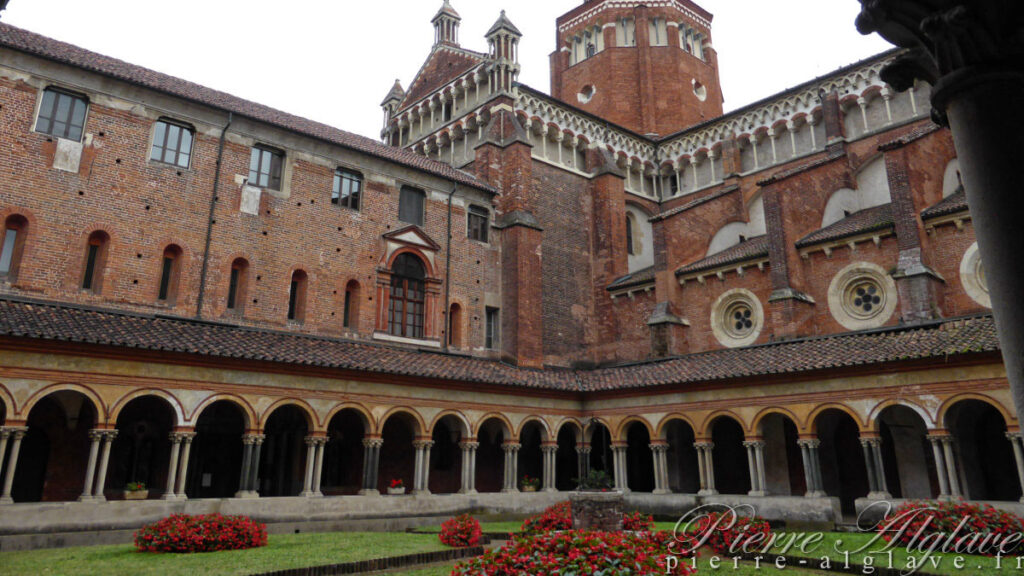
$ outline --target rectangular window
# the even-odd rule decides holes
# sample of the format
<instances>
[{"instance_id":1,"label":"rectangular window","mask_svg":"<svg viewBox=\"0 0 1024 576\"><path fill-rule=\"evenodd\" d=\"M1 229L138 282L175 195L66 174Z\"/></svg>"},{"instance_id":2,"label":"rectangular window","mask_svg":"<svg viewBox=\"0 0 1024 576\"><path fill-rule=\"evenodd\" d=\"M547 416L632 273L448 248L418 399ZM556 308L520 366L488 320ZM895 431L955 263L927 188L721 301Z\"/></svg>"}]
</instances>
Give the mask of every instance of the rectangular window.
<instances>
[{"instance_id":1,"label":"rectangular window","mask_svg":"<svg viewBox=\"0 0 1024 576\"><path fill-rule=\"evenodd\" d=\"M363 179L362 175L356 172L340 169L335 170L332 194L332 203L341 205L355 210L359 210L362 183Z\"/></svg>"},{"instance_id":2,"label":"rectangular window","mask_svg":"<svg viewBox=\"0 0 1024 576\"><path fill-rule=\"evenodd\" d=\"M487 209L476 205L472 205L469 207L467 232L470 239L486 243L488 241L489 219L489 213Z\"/></svg>"},{"instance_id":3,"label":"rectangular window","mask_svg":"<svg viewBox=\"0 0 1024 576\"><path fill-rule=\"evenodd\" d=\"M667 41L666 20L663 18L654 18L649 21L649 31L650 37L649 41L651 46L667 46Z\"/></svg>"},{"instance_id":4,"label":"rectangular window","mask_svg":"<svg viewBox=\"0 0 1024 576\"><path fill-rule=\"evenodd\" d=\"M86 266L82 287L85 290L92 290L93 288L97 260L100 246L98 244L90 243L88 247Z\"/></svg>"},{"instance_id":5,"label":"rectangular window","mask_svg":"<svg viewBox=\"0 0 1024 576\"><path fill-rule=\"evenodd\" d=\"M344 298L343 323L343 327L348 328L350 327L352 290L346 290Z\"/></svg>"},{"instance_id":6,"label":"rectangular window","mask_svg":"<svg viewBox=\"0 0 1024 576\"><path fill-rule=\"evenodd\" d=\"M488 349L493 350L497 349L500 344L500 333L499 308L486 307L485 311L486 321L485 346Z\"/></svg>"},{"instance_id":7,"label":"rectangular window","mask_svg":"<svg viewBox=\"0 0 1024 576\"><path fill-rule=\"evenodd\" d=\"M164 120L159 120L155 127L150 160L169 164L188 169L190 162L194 133L191 128Z\"/></svg>"},{"instance_id":8,"label":"rectangular window","mask_svg":"<svg viewBox=\"0 0 1024 576\"><path fill-rule=\"evenodd\" d=\"M616 35L617 45L620 47L631 47L636 45L635 32L635 21L631 18L623 18L616 22Z\"/></svg>"},{"instance_id":9,"label":"rectangular window","mask_svg":"<svg viewBox=\"0 0 1024 576\"><path fill-rule=\"evenodd\" d=\"M424 214L425 192L421 190L409 187L403 187L400 192L399 205L399 220L408 223L423 226Z\"/></svg>"},{"instance_id":10,"label":"rectangular window","mask_svg":"<svg viewBox=\"0 0 1024 576\"><path fill-rule=\"evenodd\" d=\"M254 146L251 151L249 177L247 182L251 185L276 190L281 190L281 178L284 155L281 151L259 146Z\"/></svg>"},{"instance_id":11,"label":"rectangular window","mask_svg":"<svg viewBox=\"0 0 1024 576\"><path fill-rule=\"evenodd\" d=\"M83 132L88 104L84 97L49 88L44 91L36 124L36 131L56 137L80 142Z\"/></svg>"},{"instance_id":12,"label":"rectangular window","mask_svg":"<svg viewBox=\"0 0 1024 576\"><path fill-rule=\"evenodd\" d=\"M163 261L161 279L159 289L158 299L163 301L168 299L168 296L171 279L171 275L173 270L174 258L166 256L164 256Z\"/></svg>"},{"instance_id":13,"label":"rectangular window","mask_svg":"<svg viewBox=\"0 0 1024 576\"><path fill-rule=\"evenodd\" d=\"M4 235L2 247L0 247L0 277L5 277L9 275L13 266L14 249L16 245L18 230L13 228L7 228Z\"/></svg>"},{"instance_id":14,"label":"rectangular window","mask_svg":"<svg viewBox=\"0 0 1024 576\"><path fill-rule=\"evenodd\" d=\"M290 289L288 311L287 319L291 320L296 320L298 299L300 284L299 280L293 279L291 282Z\"/></svg>"},{"instance_id":15,"label":"rectangular window","mask_svg":"<svg viewBox=\"0 0 1024 576\"><path fill-rule=\"evenodd\" d=\"M230 274L229 289L227 304L227 308L233 310L236 308L236 303L238 288L240 272L238 268L233 267Z\"/></svg>"}]
</instances>

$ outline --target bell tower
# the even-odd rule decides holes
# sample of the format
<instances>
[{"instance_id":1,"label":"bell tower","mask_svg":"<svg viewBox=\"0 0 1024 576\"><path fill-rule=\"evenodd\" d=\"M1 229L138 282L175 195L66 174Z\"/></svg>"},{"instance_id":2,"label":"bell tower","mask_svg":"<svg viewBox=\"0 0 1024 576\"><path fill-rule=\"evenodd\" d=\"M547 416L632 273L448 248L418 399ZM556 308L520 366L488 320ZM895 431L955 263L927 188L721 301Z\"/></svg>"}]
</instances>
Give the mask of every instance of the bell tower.
<instances>
[{"instance_id":1,"label":"bell tower","mask_svg":"<svg viewBox=\"0 0 1024 576\"><path fill-rule=\"evenodd\" d=\"M435 46L439 44L447 44L458 46L459 42L458 36L461 17L450 4L449 0L444 0L443 5L431 21L435 29L435 38L434 42Z\"/></svg>"},{"instance_id":2,"label":"bell tower","mask_svg":"<svg viewBox=\"0 0 1024 576\"><path fill-rule=\"evenodd\" d=\"M689 0L652 3L641 0L588 0L557 19L557 49L551 56L551 92L554 97L639 133L666 136L723 114L723 98L719 80L717 56L711 42L711 14Z\"/></svg>"}]
</instances>

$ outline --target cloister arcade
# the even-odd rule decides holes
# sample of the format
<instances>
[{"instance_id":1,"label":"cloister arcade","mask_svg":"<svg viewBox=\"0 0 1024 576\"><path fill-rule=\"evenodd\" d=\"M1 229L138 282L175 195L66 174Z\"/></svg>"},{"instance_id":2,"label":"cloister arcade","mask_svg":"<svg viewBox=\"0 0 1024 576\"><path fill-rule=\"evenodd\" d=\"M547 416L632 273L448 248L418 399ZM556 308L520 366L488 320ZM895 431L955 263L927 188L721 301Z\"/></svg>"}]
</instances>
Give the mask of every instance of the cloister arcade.
<instances>
[{"instance_id":1,"label":"cloister arcade","mask_svg":"<svg viewBox=\"0 0 1024 576\"><path fill-rule=\"evenodd\" d=\"M339 404L321 419L305 401L283 398L258 412L241 396L211 395L187 417L174 395L160 390L138 390L108 407L86 387L68 385L46 388L28 400L15 421L10 397L0 397L0 470L4 503L23 502L119 499L128 482L145 482L151 499L372 495L382 493L397 478L414 494L519 492L524 475L540 479L540 491L570 491L589 470L605 470L621 490L659 494L836 497L845 513L852 513L857 498L914 498L1020 500L1024 451L1017 425L999 401L977 394L953 396L932 412L910 402L882 401L864 417L843 403L821 404L802 417L783 408L767 408L750 419L731 411L711 412L698 421L688 414L544 418L538 414L515 419L498 412L471 418L456 410L443 410L428 420L416 407L393 407L377 414L363 405Z\"/></svg>"}]
</instances>

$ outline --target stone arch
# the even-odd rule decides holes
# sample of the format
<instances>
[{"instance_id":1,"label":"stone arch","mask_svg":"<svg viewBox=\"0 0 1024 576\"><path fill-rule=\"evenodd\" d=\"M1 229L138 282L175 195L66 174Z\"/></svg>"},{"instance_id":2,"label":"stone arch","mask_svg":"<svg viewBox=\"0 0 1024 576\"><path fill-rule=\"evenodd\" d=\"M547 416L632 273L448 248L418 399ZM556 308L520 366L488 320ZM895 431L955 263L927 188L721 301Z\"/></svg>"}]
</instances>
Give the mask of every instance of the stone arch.
<instances>
[{"instance_id":1,"label":"stone arch","mask_svg":"<svg viewBox=\"0 0 1024 576\"><path fill-rule=\"evenodd\" d=\"M757 415L750 431L763 442L764 470L764 485L763 490L769 494L796 496L804 495L808 491L806 473L801 448L798 442L800 437L800 421L792 412L783 408L770 407L763 410Z\"/></svg>"},{"instance_id":2,"label":"stone arch","mask_svg":"<svg viewBox=\"0 0 1024 576\"><path fill-rule=\"evenodd\" d=\"M420 413L411 407L405 406L395 406L386 411L378 421L378 428L374 431L377 435L381 434L386 423L390 418L396 415L404 415L410 418L415 425L413 430L415 434L419 435L423 433L427 428L425 421Z\"/></svg>"},{"instance_id":3,"label":"stone arch","mask_svg":"<svg viewBox=\"0 0 1024 576\"><path fill-rule=\"evenodd\" d=\"M940 494L933 453L927 437L929 429L927 412L913 403L896 401L890 401L884 406L877 408L871 423L881 439L881 447L883 465L888 491L896 498L921 499L935 498Z\"/></svg>"},{"instance_id":4,"label":"stone arch","mask_svg":"<svg viewBox=\"0 0 1024 576\"><path fill-rule=\"evenodd\" d=\"M246 429L256 429L259 421L256 415L254 408L243 397L228 393L221 393L212 395L201 402L193 411L189 421L194 425L197 423L204 410L214 403L221 400L225 400L237 405L241 410L244 417Z\"/></svg>"},{"instance_id":5,"label":"stone arch","mask_svg":"<svg viewBox=\"0 0 1024 576\"><path fill-rule=\"evenodd\" d=\"M517 481L526 476L544 481L544 454L541 447L549 441L550 436L546 422L538 416L529 416L520 423L520 427L516 434L517 441L520 445L517 457Z\"/></svg>"},{"instance_id":6,"label":"stone arch","mask_svg":"<svg viewBox=\"0 0 1024 576\"><path fill-rule=\"evenodd\" d=\"M152 396L163 399L169 406L173 412L175 417L175 426L181 426L185 422L184 411L179 400L173 394L163 390L154 388L142 389L133 391L119 398L111 407L109 417L110 422L116 424L119 415L126 405L133 400L141 397Z\"/></svg>"},{"instance_id":7,"label":"stone arch","mask_svg":"<svg viewBox=\"0 0 1024 576\"><path fill-rule=\"evenodd\" d=\"M345 410L352 410L361 416L364 427L364 432L368 434L376 431L376 423L370 410L361 404L353 402L343 402L332 407L323 420L325 427L329 427L331 421L336 415Z\"/></svg>"},{"instance_id":8,"label":"stone arch","mask_svg":"<svg viewBox=\"0 0 1024 576\"><path fill-rule=\"evenodd\" d=\"M530 415L523 419L520 423L516 433L517 438L521 437L523 429L528 425L532 423L536 423L540 426L542 433L542 441L548 441L551 437L551 430L546 420L539 416L535 415Z\"/></svg>"},{"instance_id":9,"label":"stone arch","mask_svg":"<svg viewBox=\"0 0 1024 576\"><path fill-rule=\"evenodd\" d=\"M750 423L750 428L746 431L753 436L762 436L761 429L764 419L774 414L789 418L800 432L806 430L807 423L802 421L796 414L787 408L776 406L771 406L763 409L757 413Z\"/></svg>"},{"instance_id":10,"label":"stone arch","mask_svg":"<svg viewBox=\"0 0 1024 576\"><path fill-rule=\"evenodd\" d=\"M8 421L12 420L12 416L17 413L17 406L14 401L13 397L3 383L0 383L0 407L2 407L2 411L3 419L0 419L0 423L6 424ZM2 466L3 462L0 462L0 466Z\"/></svg>"},{"instance_id":11,"label":"stone arch","mask_svg":"<svg viewBox=\"0 0 1024 576\"><path fill-rule=\"evenodd\" d=\"M257 472L259 483L259 491L265 496L298 496L303 488L304 474L309 456L305 439L313 433L317 421L308 404L294 399L286 398L273 403L263 414L260 429L264 436L261 458Z\"/></svg>"},{"instance_id":12,"label":"stone arch","mask_svg":"<svg viewBox=\"0 0 1024 576\"><path fill-rule=\"evenodd\" d=\"M667 428L670 423L677 420L682 422L689 426L691 430L695 432L699 429L695 422L689 417L689 416L676 412L665 416L660 420L655 429L656 433L655 438L666 439Z\"/></svg>"},{"instance_id":13,"label":"stone arch","mask_svg":"<svg viewBox=\"0 0 1024 576\"><path fill-rule=\"evenodd\" d=\"M582 441L583 433L583 426L577 419L571 418L564 418L551 427L555 432L556 436L562 433L563 428L568 427L572 428L572 433L576 442Z\"/></svg>"},{"instance_id":14,"label":"stone arch","mask_svg":"<svg viewBox=\"0 0 1024 576\"><path fill-rule=\"evenodd\" d=\"M627 480L626 485L631 490L638 492L651 492L655 489L654 474L654 460L650 445L654 437L652 427L645 419L637 418L632 418L621 424L619 440L626 444L626 472Z\"/></svg>"},{"instance_id":15,"label":"stone arch","mask_svg":"<svg viewBox=\"0 0 1024 576\"><path fill-rule=\"evenodd\" d=\"M953 469L958 476L957 481L965 498L973 500L1017 501L1022 494L1012 445L1007 437L1009 423L997 404L978 398L961 398L951 404L944 414L943 423L953 437Z\"/></svg>"},{"instance_id":16,"label":"stone arch","mask_svg":"<svg viewBox=\"0 0 1024 576\"><path fill-rule=\"evenodd\" d=\"M749 429L742 417L730 410L718 410L708 415L704 420L700 429L702 437L710 437L713 426L720 418L728 418L733 420L745 431Z\"/></svg>"},{"instance_id":17,"label":"stone arch","mask_svg":"<svg viewBox=\"0 0 1024 576\"><path fill-rule=\"evenodd\" d=\"M306 420L306 423L310 432L323 431L322 426L318 419L315 411L306 401L296 398L289 397L279 399L274 402L264 410L260 416L259 424L258 428L262 430L266 425L267 421L274 411L284 406L295 406L302 413Z\"/></svg>"},{"instance_id":18,"label":"stone arch","mask_svg":"<svg viewBox=\"0 0 1024 576\"><path fill-rule=\"evenodd\" d=\"M583 427L583 432L585 443L590 444L593 439L593 433L601 426L611 434L613 429L607 419L600 417L591 417L587 423Z\"/></svg>"},{"instance_id":19,"label":"stone arch","mask_svg":"<svg viewBox=\"0 0 1024 576\"><path fill-rule=\"evenodd\" d=\"M506 416L496 413L489 413L478 420L474 434L478 444L476 455L476 474L475 481L476 489L480 492L496 492L502 489L504 484L505 456L503 445L507 443L517 442L518 438L513 436L514 427L510 423Z\"/></svg>"},{"instance_id":20,"label":"stone arch","mask_svg":"<svg viewBox=\"0 0 1024 576\"><path fill-rule=\"evenodd\" d=\"M423 435L426 427L420 414L411 408L401 406L390 409L380 420L380 437L382 441L378 465L377 490L385 492L393 479L401 479L407 489L413 488L415 476L415 453L414 442Z\"/></svg>"},{"instance_id":21,"label":"stone arch","mask_svg":"<svg viewBox=\"0 0 1024 576\"><path fill-rule=\"evenodd\" d=\"M620 422L613 435L613 441L625 442L628 429L633 423L639 423L645 427L651 439L656 437L654 428L646 418L639 416L629 416Z\"/></svg>"},{"instance_id":22,"label":"stone arch","mask_svg":"<svg viewBox=\"0 0 1024 576\"><path fill-rule=\"evenodd\" d=\"M473 428L473 436L478 437L481 429L489 420L498 420L502 425L507 440L511 440L514 439L514 433L516 429L512 424L508 417L503 414L495 412L491 412L484 415L477 420Z\"/></svg>"},{"instance_id":23,"label":"stone arch","mask_svg":"<svg viewBox=\"0 0 1024 576\"><path fill-rule=\"evenodd\" d=\"M465 415L456 410L445 410L438 414L431 423L429 435L433 445L431 446L428 485L431 493L454 493L462 489L463 450L461 444L469 438L471 427Z\"/></svg>"},{"instance_id":24,"label":"stone arch","mask_svg":"<svg viewBox=\"0 0 1024 576\"><path fill-rule=\"evenodd\" d=\"M680 493L696 494L700 489L700 484L698 456L695 446L697 428L692 419L684 414L674 413L664 417L657 427L657 438L666 441L669 447L666 456L666 462L668 470L668 489L673 492Z\"/></svg>"},{"instance_id":25,"label":"stone arch","mask_svg":"<svg viewBox=\"0 0 1024 576\"><path fill-rule=\"evenodd\" d=\"M713 443L713 464L716 487L722 494L747 494L751 489L751 480L748 467L747 450L743 444L746 439L743 420L730 411L719 411L709 416L706 422L705 434Z\"/></svg>"},{"instance_id":26,"label":"stone arch","mask_svg":"<svg viewBox=\"0 0 1024 576\"><path fill-rule=\"evenodd\" d=\"M816 406L806 418L807 429L813 434L817 433L818 420L822 413L832 409L840 411L851 417L858 426L859 430L866 430L867 426L861 416L848 406L840 403L827 403Z\"/></svg>"},{"instance_id":27,"label":"stone arch","mask_svg":"<svg viewBox=\"0 0 1024 576\"><path fill-rule=\"evenodd\" d=\"M97 415L97 425L107 424L109 420L107 417L107 408L105 404L98 394L93 390L86 386L73 383L59 383L49 385L37 391L26 401L19 414L23 419L27 419L30 414L33 407L41 400L51 394L62 391L71 391L80 393L86 397L91 403Z\"/></svg>"},{"instance_id":28,"label":"stone arch","mask_svg":"<svg viewBox=\"0 0 1024 576\"><path fill-rule=\"evenodd\" d=\"M427 430L427 434L433 434L435 428L439 422L449 416L460 424L460 431L464 438L470 436L472 428L468 418L461 412L456 410L443 410L434 417Z\"/></svg>"},{"instance_id":29,"label":"stone arch","mask_svg":"<svg viewBox=\"0 0 1024 576\"><path fill-rule=\"evenodd\" d=\"M560 491L573 490L576 486L574 479L580 478L583 474L578 450L583 437L583 429L581 424L573 418L565 418L552 428L555 432L554 436L557 446L555 468L555 488Z\"/></svg>"},{"instance_id":30,"label":"stone arch","mask_svg":"<svg viewBox=\"0 0 1024 576\"><path fill-rule=\"evenodd\" d=\"M169 457L172 449L170 434L181 422L180 407L174 397L160 390L143 390L124 396L111 411L110 422L118 431L111 448L106 487L115 494L130 482L140 482L146 485L151 499L162 495L167 488L167 480L170 468Z\"/></svg>"},{"instance_id":31,"label":"stone arch","mask_svg":"<svg viewBox=\"0 0 1024 576\"><path fill-rule=\"evenodd\" d=\"M938 410L935 421L938 426L944 428L948 428L947 419L950 408L961 401L968 400L977 400L989 404L999 412L1003 417L1008 427L1013 424L1017 424L1017 418L1013 417L1012 413L999 401L992 397L981 393L971 392L960 393L945 400Z\"/></svg>"},{"instance_id":32,"label":"stone arch","mask_svg":"<svg viewBox=\"0 0 1024 576\"><path fill-rule=\"evenodd\" d=\"M334 406L324 419L327 442L324 447L323 466L321 474L321 492L325 495L348 495L357 494L363 485L365 451L364 442L367 436L373 432L375 424L371 414L363 405L347 402Z\"/></svg>"},{"instance_id":33,"label":"stone arch","mask_svg":"<svg viewBox=\"0 0 1024 576\"><path fill-rule=\"evenodd\" d=\"M902 406L912 411L918 415L929 430L936 428L936 422L929 411L918 403L904 398L897 399L888 399L881 402L872 408L867 417L866 427L872 430L879 431L879 424L878 417L887 409L896 406Z\"/></svg>"},{"instance_id":34,"label":"stone arch","mask_svg":"<svg viewBox=\"0 0 1024 576\"><path fill-rule=\"evenodd\" d=\"M839 498L841 509L844 514L855 514L855 500L866 496L869 492L868 470L860 440L864 426L852 410L842 404L827 404L816 409L809 418L814 435L820 442L819 455L823 488L827 495Z\"/></svg>"},{"instance_id":35,"label":"stone arch","mask_svg":"<svg viewBox=\"0 0 1024 576\"><path fill-rule=\"evenodd\" d=\"M400 255L409 254L419 260L424 269L426 278L436 278L437 274L430 258L419 248L412 246L402 246L395 249L392 253L388 255L385 264L387 270L392 270L395 262Z\"/></svg>"}]
</instances>

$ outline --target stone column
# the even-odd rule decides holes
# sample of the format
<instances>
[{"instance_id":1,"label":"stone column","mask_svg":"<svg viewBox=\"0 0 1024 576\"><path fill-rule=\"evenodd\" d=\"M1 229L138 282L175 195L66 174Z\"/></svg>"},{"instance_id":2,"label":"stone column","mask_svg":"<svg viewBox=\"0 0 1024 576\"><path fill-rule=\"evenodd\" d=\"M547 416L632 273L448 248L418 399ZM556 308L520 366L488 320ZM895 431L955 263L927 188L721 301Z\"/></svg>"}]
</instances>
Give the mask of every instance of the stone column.
<instances>
[{"instance_id":1,"label":"stone column","mask_svg":"<svg viewBox=\"0 0 1024 576\"><path fill-rule=\"evenodd\" d=\"M415 440L413 445L416 450L416 468L414 472L414 480L413 493L420 494L430 494L429 485L430 455L430 450L434 443L432 440L426 439Z\"/></svg>"},{"instance_id":2,"label":"stone column","mask_svg":"<svg viewBox=\"0 0 1024 576\"><path fill-rule=\"evenodd\" d=\"M316 437L316 451L313 478L313 484L312 491L314 497L323 497L323 493L321 491L322 467L325 448L328 439L325 437Z\"/></svg>"},{"instance_id":3,"label":"stone column","mask_svg":"<svg viewBox=\"0 0 1024 576\"><path fill-rule=\"evenodd\" d=\"M502 445L504 453L504 471L502 492L510 493L519 492L517 485L518 465L518 452L521 448L521 444L512 442L507 442Z\"/></svg>"},{"instance_id":4,"label":"stone column","mask_svg":"<svg viewBox=\"0 0 1024 576\"><path fill-rule=\"evenodd\" d=\"M9 427L5 429L11 437L11 446L7 461L4 478L2 495L0 495L0 504L12 504L11 491L16 470L21 442L28 430L28 427Z\"/></svg>"},{"instance_id":5,"label":"stone column","mask_svg":"<svg viewBox=\"0 0 1024 576\"><path fill-rule=\"evenodd\" d=\"M162 496L163 500L175 500L175 483L177 472L177 467L182 438L180 433L173 432L168 435L171 442L171 451L168 465L167 478L164 494Z\"/></svg>"},{"instance_id":6,"label":"stone column","mask_svg":"<svg viewBox=\"0 0 1024 576\"><path fill-rule=\"evenodd\" d=\"M578 481L581 481L589 475L590 471L590 459L591 447L587 445L576 446L576 448L578 459Z\"/></svg>"},{"instance_id":7,"label":"stone column","mask_svg":"<svg viewBox=\"0 0 1024 576\"><path fill-rule=\"evenodd\" d=\"M243 456L239 481L239 488L235 495L236 498L241 498L246 496L249 491L250 471L252 464L252 458L253 446L255 439L255 435L251 434L243 434L242 438L243 446Z\"/></svg>"},{"instance_id":8,"label":"stone column","mask_svg":"<svg viewBox=\"0 0 1024 576\"><path fill-rule=\"evenodd\" d=\"M182 432L182 439L183 445L178 466L177 480L176 499L184 500L188 497L185 492L186 481L189 468L189 463L191 443L196 435L196 432Z\"/></svg>"},{"instance_id":9,"label":"stone column","mask_svg":"<svg viewBox=\"0 0 1024 576\"><path fill-rule=\"evenodd\" d=\"M9 437L11 436L11 431L6 427L0 426L0 473L2 473L4 466L4 461ZM0 488L2 488L2 476L0 476Z\"/></svg>"},{"instance_id":10,"label":"stone column","mask_svg":"<svg viewBox=\"0 0 1024 576\"><path fill-rule=\"evenodd\" d=\"M307 449L305 464L305 469L303 489L300 496L309 498L313 496L312 488L313 478L313 472L315 464L316 452L316 438L312 436L306 436L304 439Z\"/></svg>"},{"instance_id":11,"label":"stone column","mask_svg":"<svg viewBox=\"0 0 1024 576\"><path fill-rule=\"evenodd\" d=\"M756 468L758 475L758 481L762 496L769 494L766 487L766 473L764 457L764 453L766 445L764 441L756 441L754 446L756 461Z\"/></svg>"},{"instance_id":12,"label":"stone column","mask_svg":"<svg viewBox=\"0 0 1024 576\"><path fill-rule=\"evenodd\" d=\"M960 483L959 468L954 450L954 439L950 434L939 437L942 444L947 475L949 483L951 499L960 499L965 496L961 489Z\"/></svg>"},{"instance_id":13,"label":"stone column","mask_svg":"<svg viewBox=\"0 0 1024 576\"><path fill-rule=\"evenodd\" d=\"M103 439L100 458L96 475L96 484L93 499L97 501L106 501L104 493L111 446L113 440L118 434L118 430L106 430L101 432Z\"/></svg>"},{"instance_id":14,"label":"stone column","mask_svg":"<svg viewBox=\"0 0 1024 576\"><path fill-rule=\"evenodd\" d=\"M718 494L715 486L715 482L713 460L713 453L714 443L710 441L704 441L702 442L695 442L694 445L698 453L698 462L700 469L701 483L701 488L697 495L714 495Z\"/></svg>"},{"instance_id":15,"label":"stone column","mask_svg":"<svg viewBox=\"0 0 1024 576\"><path fill-rule=\"evenodd\" d=\"M748 495L760 497L765 496L766 492L764 487L765 481L763 455L764 441L745 441L741 444L747 449L748 465L748 470L751 488Z\"/></svg>"},{"instance_id":16,"label":"stone column","mask_svg":"<svg viewBox=\"0 0 1024 576\"><path fill-rule=\"evenodd\" d=\"M91 441L84 485L82 493L77 500L82 501L89 501L93 500L93 489L96 465L100 447L103 437L103 430L92 429L88 434Z\"/></svg>"},{"instance_id":17,"label":"stone column","mask_svg":"<svg viewBox=\"0 0 1024 576\"><path fill-rule=\"evenodd\" d=\"M613 458L614 480L615 489L627 494L630 490L628 483L628 475L626 458L627 454L627 445L623 443L612 442Z\"/></svg>"},{"instance_id":18,"label":"stone column","mask_svg":"<svg viewBox=\"0 0 1024 576\"><path fill-rule=\"evenodd\" d=\"M654 472L655 486L653 494L666 494L670 493L667 468L667 451L669 447L665 441L655 443L651 443L649 446L653 454Z\"/></svg>"},{"instance_id":19,"label":"stone column","mask_svg":"<svg viewBox=\"0 0 1024 576\"><path fill-rule=\"evenodd\" d=\"M377 487L378 483L380 450L383 444L383 439L378 437L363 438L364 454L363 485L359 493L361 495L379 495L379 491Z\"/></svg>"},{"instance_id":20,"label":"stone column","mask_svg":"<svg viewBox=\"0 0 1024 576\"><path fill-rule=\"evenodd\" d=\"M553 442L546 442L541 445L544 461L542 484L543 491L548 492L552 492L556 491L556 479L557 465L556 461L558 445Z\"/></svg>"},{"instance_id":21,"label":"stone column","mask_svg":"<svg viewBox=\"0 0 1024 576\"><path fill-rule=\"evenodd\" d=\"M249 472L249 477L248 484L249 488L248 497L255 498L259 498L259 474L262 446L265 440L265 435L261 434L256 434L253 439L252 462Z\"/></svg>"},{"instance_id":22,"label":"stone column","mask_svg":"<svg viewBox=\"0 0 1024 576\"><path fill-rule=\"evenodd\" d=\"M1022 493L1024 493L1024 448L1022 448L1022 434L1019 432L1008 432L1006 435L1013 448L1019 481L1022 487ZM1019 501L1024 502L1024 495Z\"/></svg>"},{"instance_id":23,"label":"stone column","mask_svg":"<svg viewBox=\"0 0 1024 576\"><path fill-rule=\"evenodd\" d=\"M867 466L870 491L868 495L868 499L888 499L892 497L888 492L881 452L881 438L875 437L860 438Z\"/></svg>"},{"instance_id":24,"label":"stone column","mask_svg":"<svg viewBox=\"0 0 1024 576\"><path fill-rule=\"evenodd\" d=\"M941 437L940 435L928 435L928 439L932 447L933 454L940 491L938 498L941 501L950 499L949 485Z\"/></svg>"},{"instance_id":25,"label":"stone column","mask_svg":"<svg viewBox=\"0 0 1024 576\"><path fill-rule=\"evenodd\" d=\"M808 448L811 465L811 470L814 488L812 497L824 497L827 495L824 489L822 477L822 469L820 459L820 449L821 441L818 439L812 439L808 441Z\"/></svg>"},{"instance_id":26,"label":"stone column","mask_svg":"<svg viewBox=\"0 0 1024 576\"><path fill-rule=\"evenodd\" d=\"M479 443L474 440L464 440L459 443L462 453L462 466L461 485L459 493L464 494L476 494L475 485L475 456Z\"/></svg>"}]
</instances>

